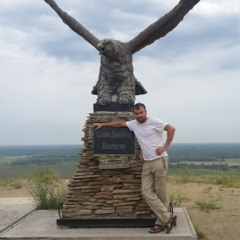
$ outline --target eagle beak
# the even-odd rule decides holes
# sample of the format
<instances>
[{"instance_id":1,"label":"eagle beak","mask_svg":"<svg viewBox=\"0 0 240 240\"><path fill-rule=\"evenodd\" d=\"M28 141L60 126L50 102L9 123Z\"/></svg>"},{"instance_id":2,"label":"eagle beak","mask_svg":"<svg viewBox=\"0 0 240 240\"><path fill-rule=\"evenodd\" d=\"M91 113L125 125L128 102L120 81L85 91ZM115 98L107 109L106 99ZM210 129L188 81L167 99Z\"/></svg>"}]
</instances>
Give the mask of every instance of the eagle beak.
<instances>
[{"instance_id":1,"label":"eagle beak","mask_svg":"<svg viewBox=\"0 0 240 240\"><path fill-rule=\"evenodd\" d=\"M98 51L99 49L99 55L102 55L105 49L102 44L102 42L100 42L97 46Z\"/></svg>"},{"instance_id":2,"label":"eagle beak","mask_svg":"<svg viewBox=\"0 0 240 240\"><path fill-rule=\"evenodd\" d=\"M106 48L104 48L100 46L98 46L99 54L99 55L103 54L103 53L105 49Z\"/></svg>"}]
</instances>

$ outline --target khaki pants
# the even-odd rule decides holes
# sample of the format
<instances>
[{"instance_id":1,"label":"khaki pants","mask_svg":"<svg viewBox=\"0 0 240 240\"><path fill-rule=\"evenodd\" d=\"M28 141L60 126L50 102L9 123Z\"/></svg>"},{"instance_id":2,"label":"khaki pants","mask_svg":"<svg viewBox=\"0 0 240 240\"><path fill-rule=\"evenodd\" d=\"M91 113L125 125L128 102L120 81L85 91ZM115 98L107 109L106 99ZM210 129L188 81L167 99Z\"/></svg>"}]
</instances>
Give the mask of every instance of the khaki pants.
<instances>
[{"instance_id":1,"label":"khaki pants","mask_svg":"<svg viewBox=\"0 0 240 240\"><path fill-rule=\"evenodd\" d=\"M166 204L166 179L168 167L168 157L160 157L160 158L150 161L145 161L143 165L142 180L142 193L145 200L148 204L157 217L156 224L160 225L164 225L168 222L170 218L170 214L168 211Z\"/></svg>"}]
</instances>

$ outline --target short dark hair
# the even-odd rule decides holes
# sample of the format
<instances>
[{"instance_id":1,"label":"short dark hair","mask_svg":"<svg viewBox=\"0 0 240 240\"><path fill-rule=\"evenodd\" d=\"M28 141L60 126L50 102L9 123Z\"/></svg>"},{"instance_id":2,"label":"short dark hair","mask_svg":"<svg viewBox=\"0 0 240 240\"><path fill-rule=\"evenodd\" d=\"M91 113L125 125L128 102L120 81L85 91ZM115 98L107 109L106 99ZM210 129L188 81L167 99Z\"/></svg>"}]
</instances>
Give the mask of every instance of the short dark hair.
<instances>
[{"instance_id":1,"label":"short dark hair","mask_svg":"<svg viewBox=\"0 0 240 240\"><path fill-rule=\"evenodd\" d=\"M141 109L139 108L143 107L145 111L146 109L146 108L144 104L142 103L136 103L133 107L133 111L136 110Z\"/></svg>"}]
</instances>

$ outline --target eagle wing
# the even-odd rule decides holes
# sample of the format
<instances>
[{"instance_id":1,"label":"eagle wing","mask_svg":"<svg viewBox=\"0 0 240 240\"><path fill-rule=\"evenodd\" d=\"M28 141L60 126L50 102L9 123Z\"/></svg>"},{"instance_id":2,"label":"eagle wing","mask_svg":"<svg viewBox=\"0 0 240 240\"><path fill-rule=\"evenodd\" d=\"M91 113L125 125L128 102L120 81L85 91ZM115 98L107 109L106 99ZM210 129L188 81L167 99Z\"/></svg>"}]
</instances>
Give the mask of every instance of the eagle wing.
<instances>
[{"instance_id":1,"label":"eagle wing","mask_svg":"<svg viewBox=\"0 0 240 240\"><path fill-rule=\"evenodd\" d=\"M90 32L84 27L75 19L72 17L66 12L62 11L62 9L58 6L54 0L44 0L45 2L49 4L52 9L56 12L65 24L69 26L69 28L70 28L79 35L81 36L87 41L94 47L98 50L97 48L97 44L101 41L97 38Z\"/></svg>"},{"instance_id":2,"label":"eagle wing","mask_svg":"<svg viewBox=\"0 0 240 240\"><path fill-rule=\"evenodd\" d=\"M151 44L156 40L162 37L163 37L171 31L182 21L184 17L200 0L181 0L169 13L160 18L155 22L148 26L144 31L140 32L137 36L127 43L132 54L140 50L146 46Z\"/></svg>"}]
</instances>

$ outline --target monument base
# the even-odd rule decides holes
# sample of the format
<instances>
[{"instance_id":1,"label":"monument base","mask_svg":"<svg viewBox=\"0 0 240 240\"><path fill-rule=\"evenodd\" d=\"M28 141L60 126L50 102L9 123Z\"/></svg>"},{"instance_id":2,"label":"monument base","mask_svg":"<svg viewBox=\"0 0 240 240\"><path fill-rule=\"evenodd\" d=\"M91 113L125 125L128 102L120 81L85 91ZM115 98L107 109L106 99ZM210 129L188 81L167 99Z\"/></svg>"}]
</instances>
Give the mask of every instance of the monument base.
<instances>
[{"instance_id":1,"label":"monument base","mask_svg":"<svg viewBox=\"0 0 240 240\"><path fill-rule=\"evenodd\" d=\"M69 182L66 202L65 202L61 211L64 221L67 219L71 220L96 219L125 219L149 219L154 218L153 213L145 201L141 193L141 178L143 161L141 150L137 140L133 139L134 149L133 154L113 154L114 152L110 154L94 154L94 134L93 123L99 122L122 121L133 120L133 112L101 112L90 113L87 119L83 130L84 134L83 140L84 146L79 153L80 159L75 174ZM119 129L113 132L108 132L100 134L102 138L110 133L113 140L117 134L124 137L129 135L124 132L119 132ZM104 145L108 145L108 141L105 141ZM116 143L109 141L110 145Z\"/></svg>"},{"instance_id":2,"label":"monument base","mask_svg":"<svg viewBox=\"0 0 240 240\"><path fill-rule=\"evenodd\" d=\"M111 103L107 105L103 105L97 104L97 103L93 105L94 110L94 114L96 112L106 111L107 112L132 112L132 110L133 104L125 104L121 105L121 104L115 102L111 102Z\"/></svg>"},{"instance_id":3,"label":"monument base","mask_svg":"<svg viewBox=\"0 0 240 240\"><path fill-rule=\"evenodd\" d=\"M132 219L121 218L113 219L107 218L109 219L57 219L57 225L63 227L69 227L73 228L74 227L83 228L110 227L150 227L154 226L156 219L153 218L149 219L139 219L135 218L135 219L130 218Z\"/></svg>"}]
</instances>

